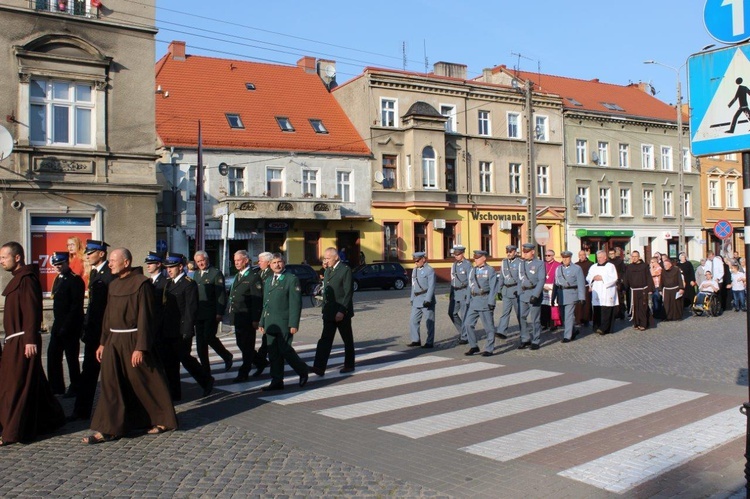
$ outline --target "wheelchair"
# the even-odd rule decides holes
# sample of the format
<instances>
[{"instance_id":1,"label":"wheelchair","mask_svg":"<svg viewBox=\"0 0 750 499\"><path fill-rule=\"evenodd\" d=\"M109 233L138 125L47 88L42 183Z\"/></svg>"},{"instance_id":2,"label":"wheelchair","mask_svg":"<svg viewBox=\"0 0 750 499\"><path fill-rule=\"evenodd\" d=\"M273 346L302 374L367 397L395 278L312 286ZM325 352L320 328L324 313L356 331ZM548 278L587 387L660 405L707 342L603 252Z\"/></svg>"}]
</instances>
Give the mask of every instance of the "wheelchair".
<instances>
[{"instance_id":1,"label":"wheelchair","mask_svg":"<svg viewBox=\"0 0 750 499\"><path fill-rule=\"evenodd\" d=\"M695 296L692 307L693 316L701 316L705 315L715 317L721 315L723 311L720 301L720 297L715 293L702 291Z\"/></svg>"}]
</instances>

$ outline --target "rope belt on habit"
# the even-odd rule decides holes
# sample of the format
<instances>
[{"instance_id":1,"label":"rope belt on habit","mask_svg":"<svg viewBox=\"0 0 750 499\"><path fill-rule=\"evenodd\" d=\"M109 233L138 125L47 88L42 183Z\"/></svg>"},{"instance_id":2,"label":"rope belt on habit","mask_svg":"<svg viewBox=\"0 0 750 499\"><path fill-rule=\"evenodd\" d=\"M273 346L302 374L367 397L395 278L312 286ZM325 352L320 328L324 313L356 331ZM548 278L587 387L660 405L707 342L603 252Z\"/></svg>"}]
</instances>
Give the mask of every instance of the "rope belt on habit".
<instances>
[{"instance_id":1,"label":"rope belt on habit","mask_svg":"<svg viewBox=\"0 0 750 499\"><path fill-rule=\"evenodd\" d=\"M645 290L649 287L647 286L643 286L645 287L637 288L630 288L632 292L633 291L638 291Z\"/></svg>"},{"instance_id":2,"label":"rope belt on habit","mask_svg":"<svg viewBox=\"0 0 750 499\"><path fill-rule=\"evenodd\" d=\"M110 328L110 331L114 333L128 333L137 332L138 330L137 328L129 329L114 329Z\"/></svg>"},{"instance_id":3,"label":"rope belt on habit","mask_svg":"<svg viewBox=\"0 0 750 499\"><path fill-rule=\"evenodd\" d=\"M24 333L22 330L21 332L15 333L8 336L7 335L4 341L6 342L11 339L15 337L17 337L23 335Z\"/></svg>"},{"instance_id":4,"label":"rope belt on habit","mask_svg":"<svg viewBox=\"0 0 750 499\"><path fill-rule=\"evenodd\" d=\"M662 289L669 290L679 289L679 286L675 286L673 287L665 287Z\"/></svg>"}]
</instances>

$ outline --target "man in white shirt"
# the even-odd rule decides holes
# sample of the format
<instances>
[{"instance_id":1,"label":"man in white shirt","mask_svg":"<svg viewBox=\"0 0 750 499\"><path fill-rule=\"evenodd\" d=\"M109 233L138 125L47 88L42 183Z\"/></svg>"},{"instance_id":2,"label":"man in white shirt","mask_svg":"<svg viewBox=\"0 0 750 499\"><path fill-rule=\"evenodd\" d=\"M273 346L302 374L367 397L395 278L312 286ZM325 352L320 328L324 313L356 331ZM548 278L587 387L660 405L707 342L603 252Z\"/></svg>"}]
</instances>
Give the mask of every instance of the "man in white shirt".
<instances>
[{"instance_id":1,"label":"man in white shirt","mask_svg":"<svg viewBox=\"0 0 750 499\"><path fill-rule=\"evenodd\" d=\"M611 333L615 315L615 311L619 303L617 285L618 277L616 267L611 263L606 260L608 256L606 251L601 250L596 253L597 263L591 266L586 280L592 292L593 318L593 326L597 334L602 335Z\"/></svg>"}]
</instances>

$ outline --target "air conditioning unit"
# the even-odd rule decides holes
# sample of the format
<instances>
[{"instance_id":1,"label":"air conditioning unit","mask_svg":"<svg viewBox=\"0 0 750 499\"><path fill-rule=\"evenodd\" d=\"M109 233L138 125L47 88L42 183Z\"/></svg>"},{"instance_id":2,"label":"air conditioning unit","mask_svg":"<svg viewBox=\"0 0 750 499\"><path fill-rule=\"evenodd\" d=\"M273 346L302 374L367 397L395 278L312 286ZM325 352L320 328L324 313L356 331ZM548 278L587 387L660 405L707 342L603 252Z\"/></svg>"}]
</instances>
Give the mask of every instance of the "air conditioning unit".
<instances>
[{"instance_id":1,"label":"air conditioning unit","mask_svg":"<svg viewBox=\"0 0 750 499\"><path fill-rule=\"evenodd\" d=\"M512 229L512 225L511 221L506 221L501 221L500 222L499 226L501 231L509 231Z\"/></svg>"},{"instance_id":2,"label":"air conditioning unit","mask_svg":"<svg viewBox=\"0 0 750 499\"><path fill-rule=\"evenodd\" d=\"M444 219L434 219L433 222L433 228L437 230L446 228L446 220Z\"/></svg>"}]
</instances>

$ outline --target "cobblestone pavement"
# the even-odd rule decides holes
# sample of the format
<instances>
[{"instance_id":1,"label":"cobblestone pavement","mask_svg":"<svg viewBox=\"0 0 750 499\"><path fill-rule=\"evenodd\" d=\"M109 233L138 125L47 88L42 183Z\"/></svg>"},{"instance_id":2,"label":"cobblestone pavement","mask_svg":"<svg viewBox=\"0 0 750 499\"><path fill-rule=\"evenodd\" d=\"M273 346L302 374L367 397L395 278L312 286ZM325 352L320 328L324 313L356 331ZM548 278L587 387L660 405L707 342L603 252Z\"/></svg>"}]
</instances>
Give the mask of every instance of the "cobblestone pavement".
<instances>
[{"instance_id":1,"label":"cobblestone pavement","mask_svg":"<svg viewBox=\"0 0 750 499\"><path fill-rule=\"evenodd\" d=\"M338 376L334 359L324 380L313 376L305 390L299 390L292 375L281 398L266 397L256 389L269 380L241 386L227 384L234 373L217 373L217 391L208 398L198 400L199 390L186 378L185 401L177 406L180 430L157 436L136 436L90 447L78 442L89 432L83 422L71 424L52 436L28 445L14 445L0 450L0 464L4 471L0 487L1 497L243 497L247 496L284 497L675 497L743 497L744 439L734 437L716 447L704 430L698 431L698 446L710 446L709 451L683 461L642 483L634 478L621 495L584 480L617 474L622 468L605 460L622 458L622 451L651 455L642 448L665 435L679 441L681 429L705 420L727 432L743 431L734 411L747 397L747 354L744 314L729 312L718 318L693 318L677 323L663 323L651 331L635 332L620 320L615 334L603 337L585 333L571 344L560 344L561 334L543 334L543 348L534 352L514 350L517 336L496 344L496 357L466 358L447 315L447 289L441 286L437 312L437 348L430 351L406 348L409 310L408 290L356 292L355 335L359 349L356 376ZM450 423L459 426L484 406L494 408L485 421L424 437L406 437L410 422L463 410ZM474 453L472 444L490 440L530 443L530 438L514 439L533 427L550 430L522 457L505 456L509 444L489 446L493 458ZM310 355L322 327L318 309L306 306L298 339L302 355ZM601 413L618 404L651 396L637 411L630 405L617 412ZM513 414L526 406L534 393L542 394L540 409ZM560 388L588 386L592 393L556 395ZM599 414L624 419L618 427L596 422ZM411 425L421 431L435 432L438 424ZM592 434L580 428L596 424L603 426ZM498 380L520 376L518 386ZM232 343L229 328L224 327L227 344ZM62 400L68 414L72 403ZM594 475L585 474L593 462Z\"/></svg>"}]
</instances>

